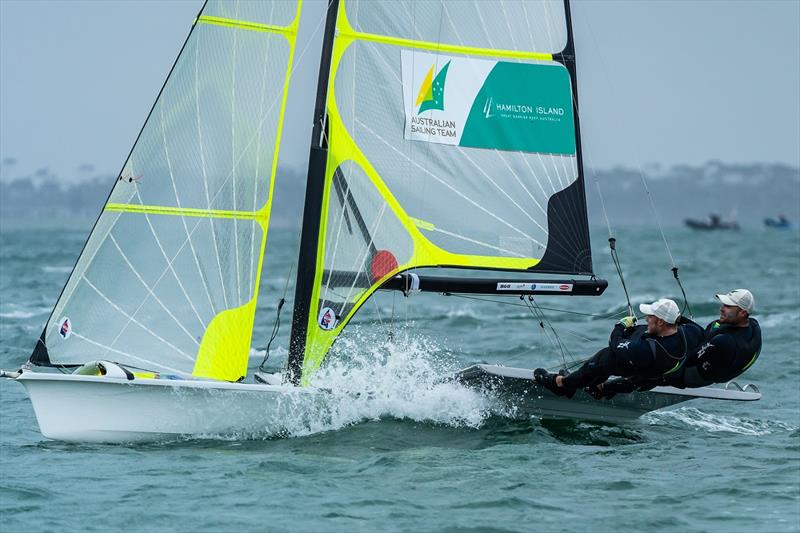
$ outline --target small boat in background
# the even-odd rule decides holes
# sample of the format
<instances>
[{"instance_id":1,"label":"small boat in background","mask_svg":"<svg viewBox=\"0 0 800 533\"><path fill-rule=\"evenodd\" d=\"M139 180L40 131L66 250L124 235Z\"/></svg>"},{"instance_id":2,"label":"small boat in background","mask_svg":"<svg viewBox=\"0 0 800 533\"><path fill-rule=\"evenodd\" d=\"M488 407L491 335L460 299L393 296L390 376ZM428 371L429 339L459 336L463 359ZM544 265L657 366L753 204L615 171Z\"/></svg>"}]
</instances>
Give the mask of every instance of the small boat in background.
<instances>
[{"instance_id":1,"label":"small boat in background","mask_svg":"<svg viewBox=\"0 0 800 533\"><path fill-rule=\"evenodd\" d=\"M776 229L792 229L792 224L784 215L780 215L777 219L773 218L765 218L764 223L766 227Z\"/></svg>"},{"instance_id":2,"label":"small boat in background","mask_svg":"<svg viewBox=\"0 0 800 533\"><path fill-rule=\"evenodd\" d=\"M720 215L711 213L708 220L685 219L684 222L690 228L697 230L739 230L741 229L739 225L735 220L725 221L721 219Z\"/></svg>"}]
</instances>

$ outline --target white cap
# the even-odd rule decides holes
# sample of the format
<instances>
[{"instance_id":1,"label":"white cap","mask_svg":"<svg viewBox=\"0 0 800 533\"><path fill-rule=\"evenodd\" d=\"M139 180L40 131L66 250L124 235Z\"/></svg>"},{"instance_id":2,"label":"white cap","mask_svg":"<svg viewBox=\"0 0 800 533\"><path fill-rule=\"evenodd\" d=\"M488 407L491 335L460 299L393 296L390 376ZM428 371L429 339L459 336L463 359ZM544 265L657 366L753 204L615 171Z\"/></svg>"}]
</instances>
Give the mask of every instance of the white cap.
<instances>
[{"instance_id":1,"label":"white cap","mask_svg":"<svg viewBox=\"0 0 800 533\"><path fill-rule=\"evenodd\" d=\"M640 311L646 315L654 316L671 324L675 324L680 314L678 306L672 299L660 299L650 304L641 304L639 307Z\"/></svg>"},{"instance_id":2,"label":"white cap","mask_svg":"<svg viewBox=\"0 0 800 533\"><path fill-rule=\"evenodd\" d=\"M737 306L749 313L754 309L754 299L752 293L746 289L736 289L726 294L717 294L716 297L722 304L730 306Z\"/></svg>"}]
</instances>

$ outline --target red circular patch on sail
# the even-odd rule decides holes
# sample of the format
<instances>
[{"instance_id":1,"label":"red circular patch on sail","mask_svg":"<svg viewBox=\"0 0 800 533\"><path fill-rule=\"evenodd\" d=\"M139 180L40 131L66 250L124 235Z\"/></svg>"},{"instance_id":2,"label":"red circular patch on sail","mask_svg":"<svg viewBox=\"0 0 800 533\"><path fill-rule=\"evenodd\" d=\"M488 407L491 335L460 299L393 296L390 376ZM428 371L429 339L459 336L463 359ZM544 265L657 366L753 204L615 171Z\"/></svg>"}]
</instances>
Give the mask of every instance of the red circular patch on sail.
<instances>
[{"instance_id":1,"label":"red circular patch on sail","mask_svg":"<svg viewBox=\"0 0 800 533\"><path fill-rule=\"evenodd\" d=\"M378 250L373 256L371 261L370 270L373 280L376 281L382 278L391 272L398 269L398 263L396 258L389 250Z\"/></svg>"}]
</instances>

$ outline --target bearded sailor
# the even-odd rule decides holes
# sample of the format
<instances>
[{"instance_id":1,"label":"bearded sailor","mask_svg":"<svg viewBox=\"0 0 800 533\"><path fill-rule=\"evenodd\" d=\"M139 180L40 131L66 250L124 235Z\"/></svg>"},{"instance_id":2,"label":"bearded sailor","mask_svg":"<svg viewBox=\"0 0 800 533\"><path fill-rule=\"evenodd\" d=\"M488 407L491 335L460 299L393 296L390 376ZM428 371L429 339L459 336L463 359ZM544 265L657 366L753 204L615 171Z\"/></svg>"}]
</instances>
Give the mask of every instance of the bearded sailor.
<instances>
[{"instance_id":1,"label":"bearded sailor","mask_svg":"<svg viewBox=\"0 0 800 533\"><path fill-rule=\"evenodd\" d=\"M717 294L716 298L721 302L719 319L713 321L706 327L702 344L695 352L691 353L678 371L666 376L665 380L667 384L681 388L706 386L715 383L724 383L737 377L754 364L760 354L762 343L760 326L757 320L750 316L754 308L754 297L748 289L736 289L724 294Z\"/></svg>"}]
</instances>

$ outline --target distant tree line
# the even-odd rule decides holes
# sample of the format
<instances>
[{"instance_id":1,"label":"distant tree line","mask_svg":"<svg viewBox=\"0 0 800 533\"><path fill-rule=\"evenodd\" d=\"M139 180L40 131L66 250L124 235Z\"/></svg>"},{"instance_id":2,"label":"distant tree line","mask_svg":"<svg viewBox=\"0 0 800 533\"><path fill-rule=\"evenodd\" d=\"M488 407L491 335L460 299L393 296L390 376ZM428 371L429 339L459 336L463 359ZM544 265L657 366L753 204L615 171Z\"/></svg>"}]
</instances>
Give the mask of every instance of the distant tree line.
<instances>
[{"instance_id":1,"label":"distant tree line","mask_svg":"<svg viewBox=\"0 0 800 533\"><path fill-rule=\"evenodd\" d=\"M743 226L760 225L763 218L784 215L794 222L800 220L800 169L780 164L755 163L751 164L727 164L717 160L699 166L681 165L664 168L649 166L644 169L621 167L586 172L586 185L590 222L597 224L604 222L595 180L599 185L612 225L633 223L646 225L653 224L652 212L642 181L643 174L664 225L681 225L683 218L702 218L711 213L719 213L723 218L736 217ZM96 218L116 178L112 176L97 176L69 184L47 173L39 175L0 181L0 219L57 218L65 216ZM276 181L273 222L283 227L297 227L300 223L304 196L305 172L281 167Z\"/></svg>"}]
</instances>

